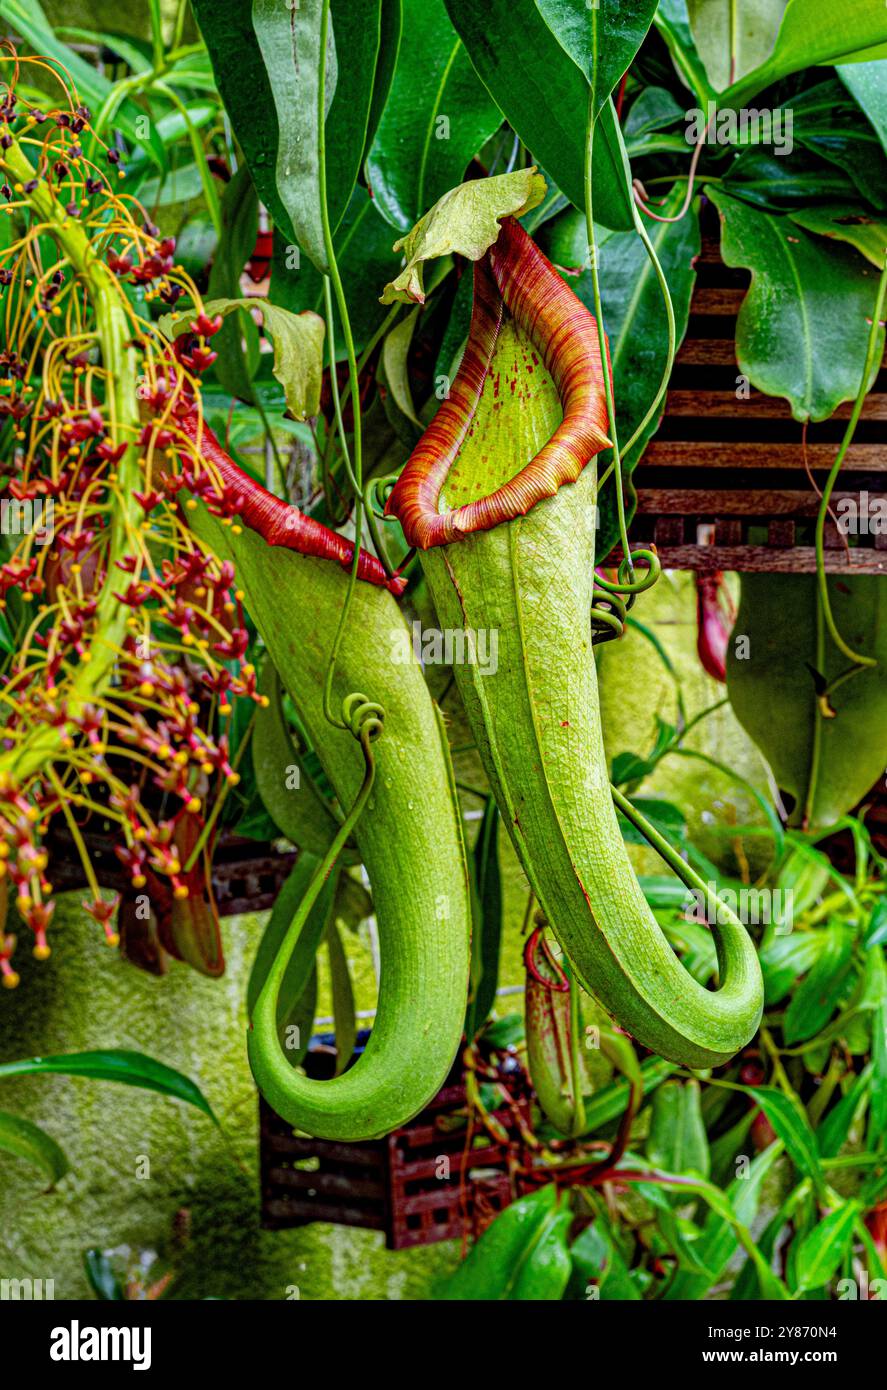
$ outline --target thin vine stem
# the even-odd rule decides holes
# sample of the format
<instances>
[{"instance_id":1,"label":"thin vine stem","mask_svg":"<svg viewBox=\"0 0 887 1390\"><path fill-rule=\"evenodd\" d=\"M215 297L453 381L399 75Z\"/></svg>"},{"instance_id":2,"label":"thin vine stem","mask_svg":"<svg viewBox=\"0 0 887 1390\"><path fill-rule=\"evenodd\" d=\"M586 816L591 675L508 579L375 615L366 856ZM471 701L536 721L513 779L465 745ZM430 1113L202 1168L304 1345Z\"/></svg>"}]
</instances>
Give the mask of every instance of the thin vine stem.
<instances>
[{"instance_id":1,"label":"thin vine stem","mask_svg":"<svg viewBox=\"0 0 887 1390\"><path fill-rule=\"evenodd\" d=\"M658 410L665 396L673 368L676 351L676 326L674 308L669 287L654 245L635 207L634 218L636 230L644 246L659 284L666 315L668 336L666 360L657 392L646 413L624 447L624 455L628 456L634 446L641 437Z\"/></svg>"},{"instance_id":2,"label":"thin vine stem","mask_svg":"<svg viewBox=\"0 0 887 1390\"><path fill-rule=\"evenodd\" d=\"M832 612L827 583L824 556L824 532L831 496L860 418L876 358L879 329L887 293L887 262L886 260L879 281L867 344L866 355L859 387L844 434L822 494L817 520L815 538L817 573L821 608L825 624L831 639L845 657L857 665L872 667L877 665L876 659L855 652L845 641L838 630Z\"/></svg>"},{"instance_id":3,"label":"thin vine stem","mask_svg":"<svg viewBox=\"0 0 887 1390\"><path fill-rule=\"evenodd\" d=\"M353 459L349 474L355 493L354 552L347 591L333 643L323 691L323 708L326 719L335 727L348 727L333 711L332 690L337 661L345 634L357 581L361 547L363 514L362 433L358 369L347 304L336 259L327 201L325 106L326 84L326 62L330 17L330 0L322 0L317 112L318 116L318 177L321 219L325 251L329 269L326 281L331 283L340 317L348 362L354 424L352 433ZM336 378L335 363L331 371L331 382Z\"/></svg>"}]
</instances>

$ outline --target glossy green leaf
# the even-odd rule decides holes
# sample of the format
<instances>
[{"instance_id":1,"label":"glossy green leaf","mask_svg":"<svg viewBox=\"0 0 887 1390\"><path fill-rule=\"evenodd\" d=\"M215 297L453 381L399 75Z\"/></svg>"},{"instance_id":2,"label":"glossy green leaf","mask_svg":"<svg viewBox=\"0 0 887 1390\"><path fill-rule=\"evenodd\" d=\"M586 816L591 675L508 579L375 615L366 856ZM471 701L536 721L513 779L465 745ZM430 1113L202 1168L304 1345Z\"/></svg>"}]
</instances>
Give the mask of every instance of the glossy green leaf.
<instances>
[{"instance_id":1,"label":"glossy green leaf","mask_svg":"<svg viewBox=\"0 0 887 1390\"><path fill-rule=\"evenodd\" d=\"M254 9L244 0L195 0L194 10L211 59L218 88L261 199L287 243L299 242L304 253L323 267L326 260L321 229L317 155L320 0L305 0L297 7L257 0ZM380 37L380 0L332 0L326 99L327 202L332 229L338 225L354 188L366 141ZM334 58L339 46L348 57L339 65Z\"/></svg>"},{"instance_id":2,"label":"glossy green leaf","mask_svg":"<svg viewBox=\"0 0 887 1390\"><path fill-rule=\"evenodd\" d=\"M403 30L404 17L402 0L381 0L380 17L380 41L367 128L364 158L368 155L389 97L398 59Z\"/></svg>"},{"instance_id":3,"label":"glossy green leaf","mask_svg":"<svg viewBox=\"0 0 887 1390\"><path fill-rule=\"evenodd\" d=\"M765 989L765 1005L769 1007L781 1001L799 978L813 967L824 944L824 934L817 932L805 932L773 937L761 950L760 957Z\"/></svg>"},{"instance_id":4,"label":"glossy green leaf","mask_svg":"<svg viewBox=\"0 0 887 1390\"><path fill-rule=\"evenodd\" d=\"M816 1137L800 1101L773 1087L749 1087L749 1093L762 1109L799 1173L809 1177L818 1190L822 1188L822 1181Z\"/></svg>"},{"instance_id":5,"label":"glossy green leaf","mask_svg":"<svg viewBox=\"0 0 887 1390\"><path fill-rule=\"evenodd\" d=\"M256 189L248 167L244 164L236 172L226 187L221 200L221 232L210 272L207 293L211 299L234 298L240 294L240 279L246 262L254 249L258 226L258 202ZM213 349L218 355L213 369L219 382L229 394L248 403L254 403L253 380L259 365L259 330L249 315L238 315L225 322L213 339Z\"/></svg>"},{"instance_id":6,"label":"glossy green leaf","mask_svg":"<svg viewBox=\"0 0 887 1390\"><path fill-rule=\"evenodd\" d=\"M772 1261L777 1242L799 1206L809 1198L809 1184L802 1183L792 1191L760 1234L756 1236L756 1244L761 1256L768 1264ZM751 1301L757 1297L759 1288L758 1269L754 1260L749 1259L741 1269L730 1291L730 1302Z\"/></svg>"},{"instance_id":7,"label":"glossy green leaf","mask_svg":"<svg viewBox=\"0 0 887 1390\"><path fill-rule=\"evenodd\" d=\"M718 188L708 190L722 217L721 252L726 264L751 269L753 281L740 309L735 337L738 365L756 387L769 395L786 397L797 420L824 420L844 401L856 397L865 360L869 325L876 289L874 273L852 251L842 246L828 245L782 218L748 207ZM883 352L883 331L879 350Z\"/></svg>"},{"instance_id":8,"label":"glossy green leaf","mask_svg":"<svg viewBox=\"0 0 887 1390\"><path fill-rule=\"evenodd\" d=\"M0 1110L0 1154L5 1153L21 1159L42 1170L53 1187L69 1170L69 1164L64 1152L55 1140L41 1128L24 1117Z\"/></svg>"},{"instance_id":9,"label":"glossy green leaf","mask_svg":"<svg viewBox=\"0 0 887 1390\"><path fill-rule=\"evenodd\" d=\"M694 41L714 91L721 91L764 63L771 56L787 0L744 0L741 5L734 0L686 0Z\"/></svg>"},{"instance_id":10,"label":"glossy green leaf","mask_svg":"<svg viewBox=\"0 0 887 1390\"><path fill-rule=\"evenodd\" d=\"M878 136L883 149L887 154L887 85L885 81L885 69L882 61L878 62L837 65L836 71L840 79L862 109Z\"/></svg>"},{"instance_id":11,"label":"glossy green leaf","mask_svg":"<svg viewBox=\"0 0 887 1390\"><path fill-rule=\"evenodd\" d=\"M793 139L795 143L844 171L863 196L876 208L883 208L887 203L887 158L878 133L864 116L841 82L833 79L821 83L792 98L788 106L791 111Z\"/></svg>"},{"instance_id":12,"label":"glossy green leaf","mask_svg":"<svg viewBox=\"0 0 887 1390\"><path fill-rule=\"evenodd\" d=\"M697 1081L666 1081L654 1094L650 1132L646 1144L646 1155L654 1166L675 1174L695 1172L707 1178L710 1168L709 1146L700 1106L700 1087Z\"/></svg>"},{"instance_id":13,"label":"glossy green leaf","mask_svg":"<svg viewBox=\"0 0 887 1390\"><path fill-rule=\"evenodd\" d=\"M618 1248L605 1228L603 1221L595 1221L579 1235L570 1248L573 1271L571 1278L571 1291L575 1286L575 1297L588 1299L591 1286L596 1286L598 1300L603 1301L638 1301L642 1297Z\"/></svg>"},{"instance_id":14,"label":"glossy green leaf","mask_svg":"<svg viewBox=\"0 0 887 1390\"><path fill-rule=\"evenodd\" d=\"M627 1081L620 1080L603 1087L588 1099L585 1106L586 1133L590 1134L617 1119L624 1113L630 1099L630 1087ZM649 1057L641 1065L640 1070L644 1095L650 1094L677 1069L676 1065L657 1057Z\"/></svg>"},{"instance_id":15,"label":"glossy green leaf","mask_svg":"<svg viewBox=\"0 0 887 1390\"><path fill-rule=\"evenodd\" d=\"M546 191L545 180L532 167L507 174L469 181L448 190L405 236L395 243L394 249L402 252L406 265L399 275L385 287L381 299L385 305L396 301L424 303L423 269L426 262L451 254L459 254L473 261L479 260L499 236L501 219L507 216L519 217L542 201Z\"/></svg>"},{"instance_id":16,"label":"glossy green leaf","mask_svg":"<svg viewBox=\"0 0 887 1390\"><path fill-rule=\"evenodd\" d=\"M697 49L691 28L687 0L660 0L653 22L667 44L676 69L683 81L695 95L698 107L703 107L714 94L714 90L708 78L704 64Z\"/></svg>"},{"instance_id":17,"label":"glossy green leaf","mask_svg":"<svg viewBox=\"0 0 887 1390\"><path fill-rule=\"evenodd\" d=\"M646 151L655 152L656 148L654 137L685 119L685 104L681 105L667 89L653 86L643 88L632 103L623 120L623 133L629 155ZM692 149L683 132L677 138L689 156Z\"/></svg>"},{"instance_id":18,"label":"glossy green leaf","mask_svg":"<svg viewBox=\"0 0 887 1390\"><path fill-rule=\"evenodd\" d=\"M108 1049L31 1058L0 1064L0 1081L10 1077L31 1074L57 1074L84 1077L93 1080L112 1081L133 1087L148 1089L192 1105L214 1120L213 1110L197 1085L182 1073L142 1053L126 1049Z\"/></svg>"},{"instance_id":19,"label":"glossy green leaf","mask_svg":"<svg viewBox=\"0 0 887 1390\"><path fill-rule=\"evenodd\" d=\"M805 817L814 828L831 825L860 801L884 769L883 733L887 719L887 688L878 668L866 669L841 685L829 696L835 717L824 717L816 692L811 667L830 680L846 669L846 660L828 639L820 657L817 636L817 588L815 575L760 575L744 575L736 630L749 638L748 659L740 660L732 643L727 658L728 693L735 714L770 764L778 784L794 798L793 824ZM883 663L887 658L887 595L877 577L838 576L829 579L829 594L835 620L845 639Z\"/></svg>"},{"instance_id":20,"label":"glossy green leaf","mask_svg":"<svg viewBox=\"0 0 887 1390\"><path fill-rule=\"evenodd\" d=\"M472 158L501 123L501 113L482 85L448 17L443 0L404 0L404 27L393 83L367 161L367 177L375 202L385 218L399 231L407 232L447 190L460 183Z\"/></svg>"},{"instance_id":21,"label":"glossy green leaf","mask_svg":"<svg viewBox=\"0 0 887 1390\"><path fill-rule=\"evenodd\" d=\"M787 1047L814 1037L829 1020L848 989L847 984L852 962L854 936L852 930L837 923L822 929L824 941L813 968L794 994L783 1018L783 1039Z\"/></svg>"},{"instance_id":22,"label":"glossy green leaf","mask_svg":"<svg viewBox=\"0 0 887 1390\"><path fill-rule=\"evenodd\" d=\"M739 108L750 98L783 77L811 66L866 61L887 57L887 16L880 5L869 0L844 0L840 7L825 6L821 0L788 0L783 18L772 53L766 61L732 84L722 95L721 104Z\"/></svg>"},{"instance_id":23,"label":"glossy green leaf","mask_svg":"<svg viewBox=\"0 0 887 1390\"><path fill-rule=\"evenodd\" d=\"M828 204L845 202L857 196L856 186L848 174L838 167L830 167L800 148L789 162L767 149L752 147L744 150L723 176L721 187L734 198L767 212L789 212L814 200ZM783 228L789 237L797 235L790 226Z\"/></svg>"},{"instance_id":24,"label":"glossy green leaf","mask_svg":"<svg viewBox=\"0 0 887 1390\"><path fill-rule=\"evenodd\" d=\"M853 247L878 269L882 268L887 252L887 218L874 213L861 204L850 203L818 207L807 207L795 210L790 213L791 220L808 231L818 235L845 242Z\"/></svg>"},{"instance_id":25,"label":"glossy green leaf","mask_svg":"<svg viewBox=\"0 0 887 1390\"><path fill-rule=\"evenodd\" d=\"M584 136L589 104L589 86L586 78L555 38L533 0L448 0L449 15L478 73L509 122L533 156L577 208L584 209ZM612 105L606 104L599 116L594 145L593 179L595 220L608 227L624 230L634 227L633 204L626 185L621 138Z\"/></svg>"},{"instance_id":26,"label":"glossy green leaf","mask_svg":"<svg viewBox=\"0 0 887 1390\"><path fill-rule=\"evenodd\" d=\"M627 442L658 390L666 358L668 335L662 295L653 267L639 236L633 231L599 235L598 246L604 321L609 340L619 438ZM695 261L700 251L699 220L692 210L678 222L651 222L648 231L668 284L675 312L677 344L681 343L686 332L691 298L696 279ZM595 552L603 559L618 540L619 531L614 486L608 481L598 498L599 522ZM630 478L660 420L655 417L631 452L622 458L622 474L627 483L628 520L632 517L637 500ZM684 201L685 187L679 183L669 192L657 213L665 217L674 216ZM590 271L568 281L581 300L594 311ZM576 214L568 213L557 221L570 230L577 246L584 231ZM551 236L541 241L557 264L576 264L571 259L563 260Z\"/></svg>"},{"instance_id":27,"label":"glossy green leaf","mask_svg":"<svg viewBox=\"0 0 887 1390\"><path fill-rule=\"evenodd\" d=\"M537 7L561 46L583 73L594 90L593 109L595 118L632 63L650 26L659 0L612 0L605 4L588 5L585 0L537 0Z\"/></svg>"},{"instance_id":28,"label":"glossy green leaf","mask_svg":"<svg viewBox=\"0 0 887 1390\"><path fill-rule=\"evenodd\" d=\"M877 1148L887 1130L887 1001L883 998L872 1014L872 1093L867 1142L870 1149ZM880 953L883 962L882 948L878 946L870 949Z\"/></svg>"},{"instance_id":29,"label":"glossy green leaf","mask_svg":"<svg viewBox=\"0 0 887 1390\"><path fill-rule=\"evenodd\" d=\"M323 232L323 201L320 167L320 126L327 123L338 80L338 65L333 27L327 27L325 48L322 52L322 0L302 0L293 10L275 0L252 0L252 24L267 74L277 118L275 177L278 193L297 241L321 273L330 272ZM319 106L322 75L324 82L324 104L322 113Z\"/></svg>"},{"instance_id":30,"label":"glossy green leaf","mask_svg":"<svg viewBox=\"0 0 887 1390\"><path fill-rule=\"evenodd\" d=\"M805 1291L821 1288L833 1277L843 1260L850 1246L855 1222L859 1213L857 1202L845 1201L819 1221L803 1239L797 1252L796 1274L798 1291Z\"/></svg>"},{"instance_id":31,"label":"glossy green leaf","mask_svg":"<svg viewBox=\"0 0 887 1390\"><path fill-rule=\"evenodd\" d=\"M566 1236L573 1217L568 1202L560 1200L556 1187L552 1184L529 1196L519 1199L498 1216L475 1244L467 1257L447 1281L440 1296L449 1300L526 1301L557 1300L561 1298L571 1273L571 1260Z\"/></svg>"},{"instance_id":32,"label":"glossy green leaf","mask_svg":"<svg viewBox=\"0 0 887 1390\"><path fill-rule=\"evenodd\" d=\"M394 277L400 264L400 258L392 249L392 231L365 190L357 187L334 240L337 262L345 290L355 347L360 351L385 318L387 310L379 301L384 285ZM322 280L315 268L275 230L270 300L293 313L311 309L320 314L324 311ZM334 308L337 356L344 355L344 340L338 310Z\"/></svg>"},{"instance_id":33,"label":"glossy green leaf","mask_svg":"<svg viewBox=\"0 0 887 1390\"><path fill-rule=\"evenodd\" d=\"M398 410L420 431L422 427L416 413L412 397L409 370L409 353L421 308L417 306L389 331L384 340L382 351L382 366L385 383Z\"/></svg>"}]
</instances>

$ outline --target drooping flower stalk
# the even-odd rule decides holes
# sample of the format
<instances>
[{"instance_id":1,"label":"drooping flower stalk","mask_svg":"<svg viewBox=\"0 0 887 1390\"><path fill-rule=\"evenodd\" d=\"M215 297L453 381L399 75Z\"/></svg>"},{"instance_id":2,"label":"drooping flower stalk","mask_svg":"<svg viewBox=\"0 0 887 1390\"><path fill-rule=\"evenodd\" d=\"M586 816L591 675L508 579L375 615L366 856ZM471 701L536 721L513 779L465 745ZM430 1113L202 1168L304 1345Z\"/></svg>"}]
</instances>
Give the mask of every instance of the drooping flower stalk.
<instances>
[{"instance_id":1,"label":"drooping flower stalk","mask_svg":"<svg viewBox=\"0 0 887 1390\"><path fill-rule=\"evenodd\" d=\"M24 534L0 572L0 603L18 620L18 648L11 660L2 697L5 718L0 745L0 864L15 886L18 911L33 931L37 958L49 955L46 933L53 906L42 839L52 816L62 813L81 856L91 896L86 906L114 945L114 903L101 899L79 824L98 814L120 826L118 854L138 889L151 871L168 877L176 900L190 894L178 848L183 817L200 823L212 779L237 780L228 759L227 736L213 730L235 693L255 697L255 672L240 663L246 639L231 567L222 566L192 538L180 519L174 476L163 473L159 457L175 458L161 424L143 424L143 411L162 411L167 403L155 385L165 346L150 321L139 316L122 288L126 278L171 303L194 288L173 266L173 245L133 219L131 203L117 196L106 177L84 154L79 137L91 129L89 110L73 103L52 112L19 103L15 88L20 64L2 57L13 81L0 91L0 174L6 207L21 232L0 255L0 302L5 324L0 416L13 440L9 505L18 505ZM16 985L11 938L0 938L0 971L5 985ZM28 520L38 505L47 517L42 544ZM192 355L195 368L213 359L205 346ZM49 265L44 259L47 233L58 251ZM128 785L135 767L144 786ZM107 150L112 174L119 156Z\"/></svg>"}]
</instances>

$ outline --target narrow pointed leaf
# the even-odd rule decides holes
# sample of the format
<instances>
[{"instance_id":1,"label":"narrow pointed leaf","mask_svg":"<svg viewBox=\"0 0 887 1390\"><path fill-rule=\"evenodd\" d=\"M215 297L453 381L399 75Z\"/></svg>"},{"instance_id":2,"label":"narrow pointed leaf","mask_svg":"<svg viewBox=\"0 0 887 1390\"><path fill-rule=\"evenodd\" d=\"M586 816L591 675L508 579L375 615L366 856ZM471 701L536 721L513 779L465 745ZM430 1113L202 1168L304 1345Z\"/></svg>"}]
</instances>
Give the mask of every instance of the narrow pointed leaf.
<instances>
[{"instance_id":1,"label":"narrow pointed leaf","mask_svg":"<svg viewBox=\"0 0 887 1390\"><path fill-rule=\"evenodd\" d=\"M124 1049L108 1049L24 1059L0 1065L0 1082L10 1077L31 1074L57 1074L83 1077L93 1080L112 1081L133 1087L148 1089L192 1105L211 1118L215 1118L211 1107L196 1084L180 1072L140 1052Z\"/></svg>"},{"instance_id":2,"label":"narrow pointed leaf","mask_svg":"<svg viewBox=\"0 0 887 1390\"><path fill-rule=\"evenodd\" d=\"M22 1159L43 1171L53 1187L69 1170L69 1164L64 1152L55 1140L41 1128L24 1117L0 1110L0 1152Z\"/></svg>"}]
</instances>

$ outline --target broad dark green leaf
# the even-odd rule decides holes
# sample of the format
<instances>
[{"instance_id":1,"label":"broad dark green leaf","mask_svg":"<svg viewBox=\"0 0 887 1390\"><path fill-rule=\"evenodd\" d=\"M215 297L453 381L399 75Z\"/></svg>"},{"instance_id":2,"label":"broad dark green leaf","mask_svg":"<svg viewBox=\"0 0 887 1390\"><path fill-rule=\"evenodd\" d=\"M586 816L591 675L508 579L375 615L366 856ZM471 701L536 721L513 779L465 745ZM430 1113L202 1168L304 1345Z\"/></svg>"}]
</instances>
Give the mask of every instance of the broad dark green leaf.
<instances>
[{"instance_id":1,"label":"broad dark green leaf","mask_svg":"<svg viewBox=\"0 0 887 1390\"><path fill-rule=\"evenodd\" d=\"M829 1020L848 990L848 978L852 963L854 935L851 929L838 922L821 929L824 940L813 968L794 994L783 1018L783 1041L789 1046L813 1038Z\"/></svg>"},{"instance_id":2,"label":"broad dark green leaf","mask_svg":"<svg viewBox=\"0 0 887 1390\"><path fill-rule=\"evenodd\" d=\"M660 0L653 22L667 44L676 69L696 97L698 107L703 108L714 93L693 37L686 0Z\"/></svg>"},{"instance_id":3,"label":"broad dark green leaf","mask_svg":"<svg viewBox=\"0 0 887 1390\"><path fill-rule=\"evenodd\" d=\"M93 1080L112 1081L133 1087L148 1089L192 1105L215 1121L214 1113L198 1086L182 1073L142 1053L126 1049L107 1049L24 1059L0 1065L0 1081L10 1077L36 1073L78 1076Z\"/></svg>"},{"instance_id":4,"label":"broad dark green leaf","mask_svg":"<svg viewBox=\"0 0 887 1390\"><path fill-rule=\"evenodd\" d=\"M590 1285L597 1285L597 1295L600 1301L638 1301L642 1297L620 1252L601 1221L595 1221L583 1231L570 1248L573 1269L568 1293L577 1298L588 1298Z\"/></svg>"},{"instance_id":5,"label":"broad dark green leaf","mask_svg":"<svg viewBox=\"0 0 887 1390\"><path fill-rule=\"evenodd\" d=\"M537 163L542 166L577 208L584 209L584 136L588 112L589 89L587 80L553 36L533 0L448 0L449 15L482 81ZM605 226L627 231L634 226L632 200L625 182L624 152L612 105L603 107L595 134L593 172L595 220Z\"/></svg>"},{"instance_id":6,"label":"broad dark green leaf","mask_svg":"<svg viewBox=\"0 0 887 1390\"><path fill-rule=\"evenodd\" d=\"M211 299L236 298L240 291L240 279L246 262L254 249L258 226L258 198L249 167L243 164L236 172L226 187L221 200L221 232L210 272L207 294ZM250 315L237 315L224 322L221 329L213 338L213 349L218 355L213 369L219 382L229 394L248 403L254 403L253 379L259 364L259 330Z\"/></svg>"},{"instance_id":7,"label":"broad dark green leaf","mask_svg":"<svg viewBox=\"0 0 887 1390\"><path fill-rule=\"evenodd\" d=\"M764 63L772 53L787 0L744 0L738 5L735 0L686 0L694 41L714 91L721 91Z\"/></svg>"},{"instance_id":8,"label":"broad dark green leaf","mask_svg":"<svg viewBox=\"0 0 887 1390\"><path fill-rule=\"evenodd\" d=\"M887 218L872 211L860 203L842 203L823 207L808 207L790 212L791 220L812 233L842 241L852 246L880 270L883 266L887 249Z\"/></svg>"},{"instance_id":9,"label":"broad dark green leaf","mask_svg":"<svg viewBox=\"0 0 887 1390\"><path fill-rule=\"evenodd\" d=\"M887 207L887 158L877 131L863 115L840 81L834 79L819 84L792 98L788 106L791 112L793 141L844 171L860 192L875 208Z\"/></svg>"},{"instance_id":10,"label":"broad dark green leaf","mask_svg":"<svg viewBox=\"0 0 887 1390\"><path fill-rule=\"evenodd\" d=\"M322 27L323 0L302 0L294 9L275 0L252 0L252 24L267 74L277 119L275 177L278 193L297 241L321 273L330 273L323 228L324 215L320 166L321 124L328 124L332 101L338 86L338 65L334 33L327 27L325 48ZM324 83L324 105L320 110L320 85ZM359 143L362 152L366 127Z\"/></svg>"},{"instance_id":11,"label":"broad dark green leaf","mask_svg":"<svg viewBox=\"0 0 887 1390\"><path fill-rule=\"evenodd\" d=\"M357 187L334 240L337 261L345 292L353 336L358 352L363 348L389 312L379 301L384 285L393 278L400 266L400 258L392 249L394 237L390 226L381 215L364 188ZM322 280L316 269L275 230L270 300L293 312L311 309L321 314L324 310ZM345 346L338 310L334 309L337 357L344 356Z\"/></svg>"},{"instance_id":12,"label":"broad dark green leaf","mask_svg":"<svg viewBox=\"0 0 887 1390\"><path fill-rule=\"evenodd\" d=\"M246 0L195 0L194 10L211 58L218 88L261 199L287 243L300 243L303 252L324 267L326 259L321 232L317 162L319 47L319 0L305 0L295 8L269 0L256 0L255 16L262 41L253 25L253 10ZM349 202L365 148L380 39L380 0L333 0L331 11L332 40L327 71L326 116L327 201L331 227L336 228ZM345 56L340 63L334 59L340 45Z\"/></svg>"},{"instance_id":13,"label":"broad dark green leaf","mask_svg":"<svg viewBox=\"0 0 887 1390\"><path fill-rule=\"evenodd\" d=\"M767 212L790 212L815 200L825 203L845 203L858 195L855 183L842 169L823 164L822 160L811 156L805 157L802 149L789 161L762 148L752 147L744 150L723 176L722 187L733 197ZM795 235L791 228L785 227L789 236Z\"/></svg>"},{"instance_id":14,"label":"broad dark green leaf","mask_svg":"<svg viewBox=\"0 0 887 1390\"><path fill-rule=\"evenodd\" d=\"M552 1183L531 1196L519 1199L498 1216L479 1239L463 1262L446 1282L439 1296L451 1300L519 1301L560 1300L566 1287L572 1269L567 1236L572 1217L568 1202L560 1199Z\"/></svg>"},{"instance_id":15,"label":"broad dark green leaf","mask_svg":"<svg viewBox=\"0 0 887 1390\"><path fill-rule=\"evenodd\" d=\"M69 1171L69 1164L64 1152L55 1140L41 1128L24 1117L0 1110L0 1153L10 1154L27 1162L43 1171L53 1186Z\"/></svg>"},{"instance_id":16,"label":"broad dark green leaf","mask_svg":"<svg viewBox=\"0 0 887 1390\"><path fill-rule=\"evenodd\" d=\"M623 121L623 134L630 153L634 143L641 150L645 138L667 129L684 120L686 107L677 102L671 92L661 87L644 87L633 101ZM682 134L679 139L689 154L692 148Z\"/></svg>"},{"instance_id":17,"label":"broad dark green leaf","mask_svg":"<svg viewBox=\"0 0 887 1390\"><path fill-rule=\"evenodd\" d=\"M727 660L728 693L735 715L769 762L779 786L794 797L793 823L798 824L805 814L811 827L828 827L856 805L883 772L883 732L887 718L887 689L878 669L864 671L834 690L831 701L836 717L823 718L810 672L820 661L817 644L817 588L815 575L749 575L744 575L736 630L750 637L749 659L739 660L731 643ZM887 594L877 577L853 576L829 579L829 593L836 624L847 642L885 662L887 658ZM830 641L826 641L823 676L829 681L846 669L846 660Z\"/></svg>"},{"instance_id":18,"label":"broad dark green leaf","mask_svg":"<svg viewBox=\"0 0 887 1390\"><path fill-rule=\"evenodd\" d=\"M404 31L390 93L367 160L367 176L374 200L384 217L400 232L407 232L444 193L461 182L472 158L501 123L501 112L478 79L461 41L449 20L443 0L404 0Z\"/></svg>"},{"instance_id":19,"label":"broad dark green leaf","mask_svg":"<svg viewBox=\"0 0 887 1390\"><path fill-rule=\"evenodd\" d=\"M402 0L381 0L380 21L380 40L370 110L368 119L364 159L368 155L389 96L394 76L402 37L404 16Z\"/></svg>"},{"instance_id":20,"label":"broad dark green leaf","mask_svg":"<svg viewBox=\"0 0 887 1390\"><path fill-rule=\"evenodd\" d=\"M832 1278L845 1256L852 1240L854 1224L859 1213L859 1207L855 1201L845 1201L818 1222L802 1241L796 1255L796 1271L797 1287L800 1292L821 1288Z\"/></svg>"},{"instance_id":21,"label":"broad dark green leaf","mask_svg":"<svg viewBox=\"0 0 887 1390\"><path fill-rule=\"evenodd\" d=\"M751 269L753 281L740 309L736 335L737 360L741 369L762 392L788 399L796 420L821 420L832 414L841 402L856 397L862 374L876 286L874 272L851 250L810 235L782 218L748 207L719 188L708 190L722 217L721 252L726 264ZM878 352L884 350L882 330Z\"/></svg>"},{"instance_id":22,"label":"broad dark green leaf","mask_svg":"<svg viewBox=\"0 0 887 1390\"><path fill-rule=\"evenodd\" d=\"M588 5L585 0L537 0L537 6L561 46L577 65L593 88L593 111L595 117L632 63L651 24L659 0L610 0L605 4Z\"/></svg>"},{"instance_id":23,"label":"broad dark green leaf","mask_svg":"<svg viewBox=\"0 0 887 1390\"><path fill-rule=\"evenodd\" d=\"M841 80L860 106L880 139L883 149L887 154L887 86L883 61L867 63L844 64L837 66L836 70Z\"/></svg>"},{"instance_id":24,"label":"broad dark green leaf","mask_svg":"<svg viewBox=\"0 0 887 1390\"><path fill-rule=\"evenodd\" d=\"M602 236L598 248L604 320L609 340L619 438L627 442L655 396L664 370L668 344L667 321L660 288L651 262L639 237L634 231ZM700 251L700 228L694 207L678 222L650 222L648 232L668 284L674 308L678 347L686 334L691 298L696 279L695 261ZM596 552L602 561L617 541L619 533L614 485L610 480L598 499L599 517ZM621 459L630 522L637 499L630 479L661 417L653 419L633 449ZM680 184L672 188L657 211L660 216L674 216L682 205L686 189ZM569 283L587 306L593 305L590 272Z\"/></svg>"},{"instance_id":25,"label":"broad dark green leaf","mask_svg":"<svg viewBox=\"0 0 887 1390\"><path fill-rule=\"evenodd\" d=\"M693 1172L707 1177L710 1169L710 1158L708 1141L700 1107L700 1083L692 1081L667 1081L654 1093L651 1126L646 1145L646 1155L654 1166L670 1173L681 1174Z\"/></svg>"},{"instance_id":26,"label":"broad dark green leaf","mask_svg":"<svg viewBox=\"0 0 887 1390\"><path fill-rule=\"evenodd\" d=\"M870 0L844 0L840 7L822 4L822 0L789 0L771 56L763 63L731 85L722 95L721 106L741 107L754 95L783 77L811 66L875 60L887 57L887 25L883 8Z\"/></svg>"}]
</instances>

